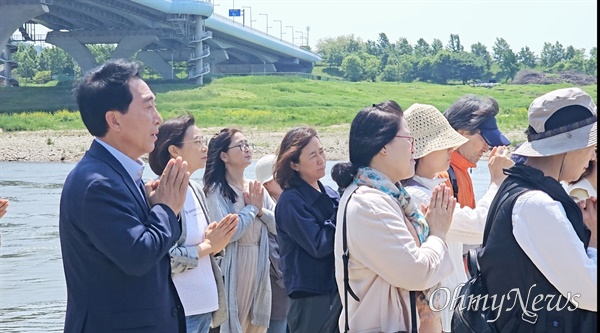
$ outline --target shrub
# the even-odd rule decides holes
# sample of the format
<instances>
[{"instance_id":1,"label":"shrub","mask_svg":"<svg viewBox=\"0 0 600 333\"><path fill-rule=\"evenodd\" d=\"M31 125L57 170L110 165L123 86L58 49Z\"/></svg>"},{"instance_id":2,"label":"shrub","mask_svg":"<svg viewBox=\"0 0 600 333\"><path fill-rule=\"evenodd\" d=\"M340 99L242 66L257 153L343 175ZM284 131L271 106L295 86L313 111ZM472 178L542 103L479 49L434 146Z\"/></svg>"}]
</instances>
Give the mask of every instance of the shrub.
<instances>
[{"instance_id":1,"label":"shrub","mask_svg":"<svg viewBox=\"0 0 600 333\"><path fill-rule=\"evenodd\" d=\"M45 71L39 71L34 75L33 80L35 83L39 84L43 84L48 82L52 79L51 75L51 71L47 70Z\"/></svg>"}]
</instances>

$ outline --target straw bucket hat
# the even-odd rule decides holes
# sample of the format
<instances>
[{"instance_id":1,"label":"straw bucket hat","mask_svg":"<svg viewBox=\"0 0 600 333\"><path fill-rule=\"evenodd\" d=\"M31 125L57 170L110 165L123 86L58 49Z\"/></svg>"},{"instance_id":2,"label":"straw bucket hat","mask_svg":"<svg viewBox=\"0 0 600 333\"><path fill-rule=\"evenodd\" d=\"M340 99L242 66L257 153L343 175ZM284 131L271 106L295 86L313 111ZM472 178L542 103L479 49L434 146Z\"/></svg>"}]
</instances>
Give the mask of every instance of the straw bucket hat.
<instances>
[{"instance_id":1,"label":"straw bucket hat","mask_svg":"<svg viewBox=\"0 0 600 333\"><path fill-rule=\"evenodd\" d=\"M415 139L414 144L414 152L413 157L417 159L435 151L458 147L467 142L468 140L452 128L447 120L438 109L431 105L421 104L412 104L404 113L404 117L407 121L412 134Z\"/></svg>"},{"instance_id":2,"label":"straw bucket hat","mask_svg":"<svg viewBox=\"0 0 600 333\"><path fill-rule=\"evenodd\" d=\"M597 108L591 96L579 88L565 88L552 91L535 99L528 108L528 121L529 125L527 139L514 153L524 156L535 157L557 155L597 145Z\"/></svg>"},{"instance_id":3,"label":"straw bucket hat","mask_svg":"<svg viewBox=\"0 0 600 333\"><path fill-rule=\"evenodd\" d=\"M264 184L265 183L273 179L273 171L274 165L276 161L276 155L265 155L258 160L256 164L255 172L257 180Z\"/></svg>"}]
</instances>

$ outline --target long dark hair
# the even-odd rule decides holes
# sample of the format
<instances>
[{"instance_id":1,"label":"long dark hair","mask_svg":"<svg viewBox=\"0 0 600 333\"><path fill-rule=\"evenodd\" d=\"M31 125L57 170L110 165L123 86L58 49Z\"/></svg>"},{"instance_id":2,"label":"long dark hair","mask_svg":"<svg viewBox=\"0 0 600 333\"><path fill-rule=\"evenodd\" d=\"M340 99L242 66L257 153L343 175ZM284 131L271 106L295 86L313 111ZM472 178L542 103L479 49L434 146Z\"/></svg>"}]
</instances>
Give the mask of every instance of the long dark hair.
<instances>
[{"instance_id":1,"label":"long dark hair","mask_svg":"<svg viewBox=\"0 0 600 333\"><path fill-rule=\"evenodd\" d=\"M310 127L306 126L300 126L289 130L285 135L276 153L277 157L274 169L275 179L282 189L286 189L297 186L300 182L300 178L297 171L293 170L291 166L291 162L299 163L299 159L302 149L309 144L313 137L319 138L317 131Z\"/></svg>"},{"instance_id":2,"label":"long dark hair","mask_svg":"<svg viewBox=\"0 0 600 333\"><path fill-rule=\"evenodd\" d=\"M209 143L207 161L203 180L204 184L203 191L207 194L219 188L222 195L228 199L234 204L237 200L237 195L226 179L226 168L225 163L221 158L221 153L227 151L234 135L240 131L235 128L225 128L213 136Z\"/></svg>"},{"instance_id":3,"label":"long dark hair","mask_svg":"<svg viewBox=\"0 0 600 333\"><path fill-rule=\"evenodd\" d=\"M155 143L155 147L153 151L149 153L148 160L151 168L154 173L160 176L164 170L168 162L171 158L171 155L168 149L172 145L181 148L186 132L190 127L195 125L195 118L190 114L180 116L166 120L159 128L159 132Z\"/></svg>"},{"instance_id":4,"label":"long dark hair","mask_svg":"<svg viewBox=\"0 0 600 333\"><path fill-rule=\"evenodd\" d=\"M402 108L393 100L389 100L360 110L352 121L349 137L349 150L350 162L346 162L338 163L341 165L335 167L336 172L332 176L333 180L337 183L340 188L345 188L351 184L357 172L359 167L365 167L370 165L372 158L387 144L394 139L400 128L400 124L403 114Z\"/></svg>"}]
</instances>

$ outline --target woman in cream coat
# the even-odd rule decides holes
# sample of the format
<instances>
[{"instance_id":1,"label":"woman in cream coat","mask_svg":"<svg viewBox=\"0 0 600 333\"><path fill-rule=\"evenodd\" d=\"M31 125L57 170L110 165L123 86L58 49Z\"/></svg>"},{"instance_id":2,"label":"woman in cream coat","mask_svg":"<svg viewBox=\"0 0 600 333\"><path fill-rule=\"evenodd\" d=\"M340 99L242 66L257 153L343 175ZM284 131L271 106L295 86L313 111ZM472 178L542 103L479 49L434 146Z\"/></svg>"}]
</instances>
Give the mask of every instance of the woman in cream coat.
<instances>
[{"instance_id":1,"label":"woman in cream coat","mask_svg":"<svg viewBox=\"0 0 600 333\"><path fill-rule=\"evenodd\" d=\"M338 211L335 239L335 256L336 278L343 305L348 312L349 332L388 332L411 331L411 308L409 291L421 291L434 287L453 271L445 240L456 201L444 184L434 189L430 205L423 208L425 215L412 203L409 195L399 184L399 180L411 177L414 173L413 140L401 109L395 101L388 101L361 110L352 121L349 142L350 162L336 169L336 181L341 188L345 188ZM343 226L345 216L349 257L348 286L358 298L344 297ZM438 316L436 322L421 323L421 332L442 331ZM426 301L421 298L416 301L419 314L427 312ZM343 310L339 322L341 328L346 326L345 314Z\"/></svg>"}]
</instances>

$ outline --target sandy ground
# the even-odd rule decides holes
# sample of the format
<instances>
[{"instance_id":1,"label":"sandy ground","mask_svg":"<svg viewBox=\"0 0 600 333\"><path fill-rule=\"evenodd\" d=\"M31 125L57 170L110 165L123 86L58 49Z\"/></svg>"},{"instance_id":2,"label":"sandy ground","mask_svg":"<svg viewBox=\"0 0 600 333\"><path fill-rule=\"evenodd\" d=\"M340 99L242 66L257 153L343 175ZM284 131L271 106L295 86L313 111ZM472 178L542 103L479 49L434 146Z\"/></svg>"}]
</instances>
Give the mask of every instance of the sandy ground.
<instances>
[{"instance_id":1,"label":"sandy ground","mask_svg":"<svg viewBox=\"0 0 600 333\"><path fill-rule=\"evenodd\" d=\"M93 137L85 130L77 131L39 131L17 132L0 132L0 161L7 162L78 162L92 143ZM318 129L328 160L347 160L347 153L349 124L345 126L335 126ZM255 160L267 154L274 154L288 128L273 132L261 131L255 128L240 128L246 137L254 144L255 148L253 157ZM218 132L221 128L207 128L203 130L205 136L211 136Z\"/></svg>"},{"instance_id":2,"label":"sandy ground","mask_svg":"<svg viewBox=\"0 0 600 333\"><path fill-rule=\"evenodd\" d=\"M20 132L0 132L0 161L35 162L78 162L89 147L93 138L86 130L79 131L42 131ZM333 126L317 128L328 160L348 160L348 141L349 125L337 125ZM255 160L267 154L274 154L285 133L289 128L282 129L278 131L266 131L255 128L240 128L246 137L255 144L254 158ZM512 140L524 140L524 135L520 132L505 133ZM207 128L203 130L205 136L211 136L221 128Z\"/></svg>"}]
</instances>

